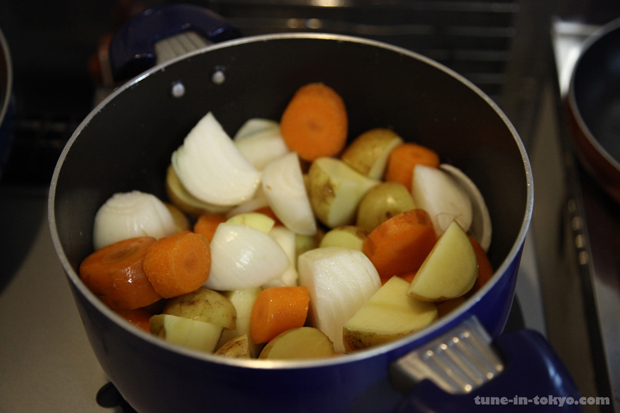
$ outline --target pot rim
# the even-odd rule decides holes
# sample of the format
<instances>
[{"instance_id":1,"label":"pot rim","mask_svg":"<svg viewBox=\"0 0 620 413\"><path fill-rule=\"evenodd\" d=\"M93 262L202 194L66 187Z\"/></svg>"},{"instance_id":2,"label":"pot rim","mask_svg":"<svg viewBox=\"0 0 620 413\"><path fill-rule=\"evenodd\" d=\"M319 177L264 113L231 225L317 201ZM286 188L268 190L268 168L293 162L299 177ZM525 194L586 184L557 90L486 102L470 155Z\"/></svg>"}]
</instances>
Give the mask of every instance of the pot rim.
<instances>
[{"instance_id":1,"label":"pot rim","mask_svg":"<svg viewBox=\"0 0 620 413\"><path fill-rule=\"evenodd\" d=\"M6 76L1 79L1 81L4 90L0 89L0 123L3 121L6 115L10 104L13 85L13 72L11 55L8 43L1 29L0 31L0 53L3 58L6 71Z\"/></svg>"},{"instance_id":2,"label":"pot rim","mask_svg":"<svg viewBox=\"0 0 620 413\"><path fill-rule=\"evenodd\" d=\"M599 142L583 119L575 94L576 73L579 67L587 63L587 52L600 40L615 31L620 30L620 18L616 18L597 29L584 41L579 55L574 64L570 79L567 95L567 101L570 112L574 118L583 136L596 150L604 159L610 165L620 174L620 160L613 157L609 153Z\"/></svg>"},{"instance_id":3,"label":"pot rim","mask_svg":"<svg viewBox=\"0 0 620 413\"><path fill-rule=\"evenodd\" d=\"M474 304L480 300L498 282L519 255L528 231L533 211L533 177L530 162L524 145L512 123L495 102L471 82L451 69L429 58L409 50L378 41L351 36L322 33L303 33L283 34L279 33L245 37L211 45L153 67L122 85L90 112L74 132L62 152L55 168L50 187L48 201L48 220L54 247L67 276L78 290L95 308L128 332L142 338L151 344L185 356L203 361L243 368L262 369L280 369L319 368L347 363L383 356L414 341L439 335L444 330L446 325L466 315ZM234 359L205 353L171 344L133 326L100 301L81 281L64 253L58 234L55 217L55 191L60 171L72 145L89 122L104 106L111 103L116 96L131 88L139 81L181 60L214 50L250 43L284 40L289 39L309 39L358 43L391 50L402 55L424 62L448 74L464 84L486 101L506 125L513 137L523 160L527 191L525 210L518 236L508 254L495 272L494 277L455 311L421 331L383 345L349 354L344 357L334 357L321 359L288 361Z\"/></svg>"}]
</instances>

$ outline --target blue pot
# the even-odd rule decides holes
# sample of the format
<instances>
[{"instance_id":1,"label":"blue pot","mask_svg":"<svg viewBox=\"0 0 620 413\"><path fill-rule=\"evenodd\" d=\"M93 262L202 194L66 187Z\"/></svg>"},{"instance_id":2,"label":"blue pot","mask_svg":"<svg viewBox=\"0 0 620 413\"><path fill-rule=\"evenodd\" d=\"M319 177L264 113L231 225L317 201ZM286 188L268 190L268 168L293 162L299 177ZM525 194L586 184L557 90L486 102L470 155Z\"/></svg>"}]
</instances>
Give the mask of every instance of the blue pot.
<instances>
[{"instance_id":1,"label":"blue pot","mask_svg":"<svg viewBox=\"0 0 620 413\"><path fill-rule=\"evenodd\" d=\"M530 222L533 204L532 174L525 148L512 125L496 104L464 78L431 60L407 50L359 38L322 34L266 35L227 41L152 68L119 88L84 120L65 147L54 173L49 200L49 219L54 245L65 270L93 350L112 383L135 409L141 412L388 412L399 408L424 411L454 410L475 411L484 400L475 396L551 395L578 397L574 383L542 337L532 332L519 332L507 338L501 337L512 303L522 247ZM382 346L347 356L320 360L291 362L227 359L174 346L134 328L100 302L82 283L77 274L79 264L92 250L92 231L95 212L113 193L138 189L164 198L165 173L172 151L179 146L187 133L204 114L211 110L230 135L250 117L278 119L295 90L303 84L319 81L329 84L343 96L350 116L350 137L374 127L391 127L407 140L429 146L475 181L487 201L494 227L489 257L496 271L490 282L450 315L421 332ZM478 365L478 354L461 354L462 343L491 356L490 370L475 369L471 383L442 383L441 375L459 374L456 359L465 360L461 365ZM418 374L409 367L434 362L430 354L452 357L447 370ZM182 96L171 94L173 84L185 86ZM513 354L515 350L525 350L526 363Z\"/></svg>"}]
</instances>

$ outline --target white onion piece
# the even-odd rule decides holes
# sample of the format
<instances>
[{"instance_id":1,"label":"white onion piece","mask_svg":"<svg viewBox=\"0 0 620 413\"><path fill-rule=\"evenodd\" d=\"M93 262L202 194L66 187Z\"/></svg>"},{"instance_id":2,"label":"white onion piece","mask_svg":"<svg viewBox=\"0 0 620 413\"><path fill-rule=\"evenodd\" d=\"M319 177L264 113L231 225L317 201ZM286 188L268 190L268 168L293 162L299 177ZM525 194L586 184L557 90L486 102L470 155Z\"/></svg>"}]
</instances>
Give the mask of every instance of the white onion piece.
<instances>
[{"instance_id":1,"label":"white onion piece","mask_svg":"<svg viewBox=\"0 0 620 413\"><path fill-rule=\"evenodd\" d=\"M307 287L310 294L310 319L314 326L326 334L332 340L336 352L344 352L343 337L343 326L370 298L381 286L380 278L375 268L367 257L360 251L337 247L327 247L311 250L299 256L298 261L298 268L300 279L300 285Z\"/></svg>"},{"instance_id":2,"label":"white onion piece","mask_svg":"<svg viewBox=\"0 0 620 413\"><path fill-rule=\"evenodd\" d=\"M281 276L289 266L289 260L286 254L275 240L270 236L259 230L242 225L225 223L220 223L217 228L210 245L212 262L210 275L204 286L211 289L221 291L228 291L258 287Z\"/></svg>"},{"instance_id":3,"label":"white onion piece","mask_svg":"<svg viewBox=\"0 0 620 413\"><path fill-rule=\"evenodd\" d=\"M172 155L172 165L179 179L185 188L195 197L205 202L217 205L236 205L252 198L260 182L260 174L240 152L210 111L197 124L189 133L181 146Z\"/></svg>"},{"instance_id":4,"label":"white onion piece","mask_svg":"<svg viewBox=\"0 0 620 413\"><path fill-rule=\"evenodd\" d=\"M267 199L264 195L262 188L260 184L253 198L233 208L226 213L226 218L229 219L234 216L244 213L255 211L258 209L269 205Z\"/></svg>"},{"instance_id":5,"label":"white onion piece","mask_svg":"<svg viewBox=\"0 0 620 413\"><path fill-rule=\"evenodd\" d=\"M487 252L491 244L492 232L492 225L490 215L486 204L484 198L475 183L461 170L449 164L441 164L440 168L451 175L469 195L472 205L472 221L469 233L473 238L477 240L481 247Z\"/></svg>"},{"instance_id":6,"label":"white onion piece","mask_svg":"<svg viewBox=\"0 0 620 413\"><path fill-rule=\"evenodd\" d=\"M236 142L240 141L246 138L259 133L268 132L272 132L277 131L279 134L279 123L273 120L261 118L251 118L246 121L239 129L235 135L233 139Z\"/></svg>"},{"instance_id":7,"label":"white onion piece","mask_svg":"<svg viewBox=\"0 0 620 413\"><path fill-rule=\"evenodd\" d=\"M317 232L316 220L308 196L298 156L294 151L269 163L264 169L262 183L263 191L274 213L285 226L294 232L303 235L313 235Z\"/></svg>"},{"instance_id":8,"label":"white onion piece","mask_svg":"<svg viewBox=\"0 0 620 413\"><path fill-rule=\"evenodd\" d=\"M97 250L116 242L131 238L145 236L151 236L158 239L173 234L177 231L173 217L162 201L153 195L138 191L132 191L125 193L116 193L101 206L95 216L93 234L94 248Z\"/></svg>"},{"instance_id":9,"label":"white onion piece","mask_svg":"<svg viewBox=\"0 0 620 413\"><path fill-rule=\"evenodd\" d=\"M280 246L288 257L290 263L289 267L282 275L282 276L267 283L262 286L263 289L266 288L282 286L296 286L298 281L298 273L296 269L296 235L290 230L282 226L275 226L270 230L269 234Z\"/></svg>"},{"instance_id":10,"label":"white onion piece","mask_svg":"<svg viewBox=\"0 0 620 413\"><path fill-rule=\"evenodd\" d=\"M468 195L451 175L440 169L422 165L415 165L412 182L412 193L414 201L417 207L425 210L429 215L433 224L437 237L441 236L454 219L467 232L471 225L473 212L471 202Z\"/></svg>"},{"instance_id":11,"label":"white onion piece","mask_svg":"<svg viewBox=\"0 0 620 413\"><path fill-rule=\"evenodd\" d=\"M248 121L235 137L234 142L238 149L253 166L258 170L262 170L269 162L290 152L281 135L279 126L276 122L270 121L263 121L269 123L256 125L256 126ZM253 121L259 122L257 119Z\"/></svg>"}]
</instances>

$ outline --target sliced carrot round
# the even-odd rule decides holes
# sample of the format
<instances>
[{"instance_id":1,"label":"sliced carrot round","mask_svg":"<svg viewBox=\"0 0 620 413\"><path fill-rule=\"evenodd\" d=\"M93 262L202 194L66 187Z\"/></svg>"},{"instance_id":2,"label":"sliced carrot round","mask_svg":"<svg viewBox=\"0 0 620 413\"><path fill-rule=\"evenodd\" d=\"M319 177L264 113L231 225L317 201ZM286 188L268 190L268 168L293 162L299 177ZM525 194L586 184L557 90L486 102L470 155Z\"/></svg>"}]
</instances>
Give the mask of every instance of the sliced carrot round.
<instances>
[{"instance_id":1,"label":"sliced carrot round","mask_svg":"<svg viewBox=\"0 0 620 413\"><path fill-rule=\"evenodd\" d=\"M204 236L189 231L185 231L171 236L159 239L149 247L143 263L144 271L155 291L162 297L171 298L197 290L209 278L211 265L211 253L208 239Z\"/></svg>"},{"instance_id":2,"label":"sliced carrot round","mask_svg":"<svg viewBox=\"0 0 620 413\"><path fill-rule=\"evenodd\" d=\"M149 305L161 299L160 295L155 292L143 270L143 261L149 247L157 241L152 237L138 237L117 242L96 251L83 260L79 269L79 276L88 288L112 309L134 309Z\"/></svg>"},{"instance_id":3,"label":"sliced carrot round","mask_svg":"<svg viewBox=\"0 0 620 413\"><path fill-rule=\"evenodd\" d=\"M348 119L345 105L339 94L330 87L322 83L310 83L298 89L283 113L280 123L281 135L289 149L297 153L302 160L310 161L325 156L333 156L341 152L346 143L348 128Z\"/></svg>"}]
</instances>

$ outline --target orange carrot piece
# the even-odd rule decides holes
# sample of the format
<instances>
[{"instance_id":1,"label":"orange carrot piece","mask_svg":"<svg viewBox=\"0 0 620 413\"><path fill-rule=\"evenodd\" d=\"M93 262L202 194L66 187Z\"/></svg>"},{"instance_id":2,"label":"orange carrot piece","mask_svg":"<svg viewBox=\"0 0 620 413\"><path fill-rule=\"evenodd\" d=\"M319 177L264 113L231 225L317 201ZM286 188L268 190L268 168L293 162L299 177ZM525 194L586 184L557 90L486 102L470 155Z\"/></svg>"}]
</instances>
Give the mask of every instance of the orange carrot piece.
<instances>
[{"instance_id":1,"label":"orange carrot piece","mask_svg":"<svg viewBox=\"0 0 620 413\"><path fill-rule=\"evenodd\" d=\"M415 276L417 272L412 272L404 274L399 274L398 276L404 279L409 282L413 282L412 281Z\"/></svg>"},{"instance_id":2,"label":"orange carrot piece","mask_svg":"<svg viewBox=\"0 0 620 413\"><path fill-rule=\"evenodd\" d=\"M156 240L152 237L138 237L117 242L96 251L83 260L79 269L79 276L86 286L108 306L113 309L134 309L149 305L161 299L161 296L156 293L145 274L143 268L143 261L148 249Z\"/></svg>"},{"instance_id":3,"label":"orange carrot piece","mask_svg":"<svg viewBox=\"0 0 620 413\"><path fill-rule=\"evenodd\" d=\"M144 259L143 265L144 271L155 291L162 297L171 298L197 290L209 278L211 265L211 255L209 241L205 236L188 231L184 231L158 240L150 246Z\"/></svg>"},{"instance_id":4,"label":"orange carrot piece","mask_svg":"<svg viewBox=\"0 0 620 413\"><path fill-rule=\"evenodd\" d=\"M216 229L219 224L224 222L227 220L225 216L220 214L202 214L197 220L193 228L193 232L204 235L210 242L212 239Z\"/></svg>"},{"instance_id":5,"label":"orange carrot piece","mask_svg":"<svg viewBox=\"0 0 620 413\"><path fill-rule=\"evenodd\" d=\"M478 276L472 288L468 293L469 296L474 293L480 289L490 280L494 273L492 266L485 251L480 245L474 238L470 236L469 238L471 242L475 252L478 263Z\"/></svg>"},{"instance_id":6,"label":"orange carrot piece","mask_svg":"<svg viewBox=\"0 0 620 413\"><path fill-rule=\"evenodd\" d=\"M363 244L362 250L376 268L381 278L386 280L395 275L402 275L416 272L436 243L436 236L429 216L423 209L414 209L397 215L385 221L372 231Z\"/></svg>"},{"instance_id":7,"label":"orange carrot piece","mask_svg":"<svg viewBox=\"0 0 620 413\"><path fill-rule=\"evenodd\" d=\"M150 319L152 315L150 312L143 308L136 309L126 309L124 310L118 309L114 311L126 320L133 325L149 333L150 333Z\"/></svg>"},{"instance_id":8,"label":"orange carrot piece","mask_svg":"<svg viewBox=\"0 0 620 413\"><path fill-rule=\"evenodd\" d=\"M251 313L250 332L251 341L257 344L266 343L281 333L290 329L303 326L307 317L310 297L306 287L298 286L290 287L276 287L268 288L260 292L256 299Z\"/></svg>"},{"instance_id":9,"label":"orange carrot piece","mask_svg":"<svg viewBox=\"0 0 620 413\"><path fill-rule=\"evenodd\" d=\"M348 132L348 118L345 105L342 99L336 91L322 83L310 83L297 90L285 109L281 118L280 127L281 134L288 148L298 154L301 159L308 161L325 156L333 156L341 152L345 145Z\"/></svg>"},{"instance_id":10,"label":"orange carrot piece","mask_svg":"<svg viewBox=\"0 0 620 413\"><path fill-rule=\"evenodd\" d=\"M275 226L279 225L283 225L282 223L275 214L270 206L265 206L255 210L254 212L259 213L266 215L271 218L275 221Z\"/></svg>"},{"instance_id":11,"label":"orange carrot piece","mask_svg":"<svg viewBox=\"0 0 620 413\"><path fill-rule=\"evenodd\" d=\"M434 151L424 146L412 143L403 143L392 150L388 158L385 176L386 181L398 182L404 185L411 191L412 185L413 172L415 165L419 164L434 167L439 167L440 162L439 155Z\"/></svg>"}]
</instances>

